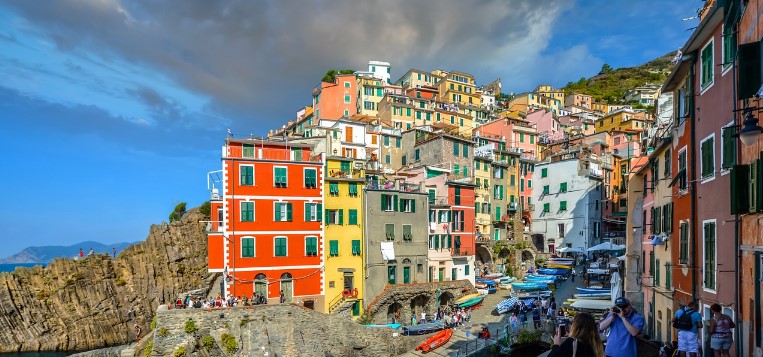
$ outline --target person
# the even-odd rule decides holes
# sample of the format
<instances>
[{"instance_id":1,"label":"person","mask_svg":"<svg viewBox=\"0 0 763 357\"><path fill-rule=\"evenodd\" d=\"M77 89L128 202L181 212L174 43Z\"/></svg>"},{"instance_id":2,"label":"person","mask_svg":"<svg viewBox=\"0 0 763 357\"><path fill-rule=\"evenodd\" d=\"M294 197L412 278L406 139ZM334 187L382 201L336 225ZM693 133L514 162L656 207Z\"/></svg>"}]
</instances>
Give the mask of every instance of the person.
<instances>
[{"instance_id":1,"label":"person","mask_svg":"<svg viewBox=\"0 0 763 357\"><path fill-rule=\"evenodd\" d=\"M444 317L445 326L447 327L451 327L452 323L452 319L450 313L446 313Z\"/></svg>"},{"instance_id":2,"label":"person","mask_svg":"<svg viewBox=\"0 0 763 357\"><path fill-rule=\"evenodd\" d=\"M626 298L620 297L615 300L615 305L600 323L599 330L605 330L610 329L605 352L606 356L619 357L637 357L637 352L636 341L635 337L640 333L644 326L644 318L632 307L630 301Z\"/></svg>"},{"instance_id":3,"label":"person","mask_svg":"<svg viewBox=\"0 0 763 357\"><path fill-rule=\"evenodd\" d=\"M136 335L136 342L140 342L141 328L137 323L133 325L135 326L134 327Z\"/></svg>"},{"instance_id":4,"label":"person","mask_svg":"<svg viewBox=\"0 0 763 357\"><path fill-rule=\"evenodd\" d=\"M522 329L525 330L527 329L527 319L526 312L522 310L521 309L520 316L520 321L522 325Z\"/></svg>"},{"instance_id":5,"label":"person","mask_svg":"<svg viewBox=\"0 0 763 357\"><path fill-rule=\"evenodd\" d=\"M534 329L538 329L541 328L540 316L541 314L540 309L536 304L533 308L532 316L534 325Z\"/></svg>"},{"instance_id":6,"label":"person","mask_svg":"<svg viewBox=\"0 0 763 357\"><path fill-rule=\"evenodd\" d=\"M426 312L422 311L421 316L421 318L420 323L422 324L427 322L426 319Z\"/></svg>"},{"instance_id":7,"label":"person","mask_svg":"<svg viewBox=\"0 0 763 357\"><path fill-rule=\"evenodd\" d=\"M81 248L80 247L79 257L82 258L84 257L84 250Z\"/></svg>"},{"instance_id":8,"label":"person","mask_svg":"<svg viewBox=\"0 0 763 357\"><path fill-rule=\"evenodd\" d=\"M702 317L697 311L697 301L692 301L686 306L676 312L673 319L673 323L680 319L682 315L687 314L691 319L691 326L687 329L676 327L678 330L678 356L683 357L699 357L699 340L698 329L702 327Z\"/></svg>"},{"instance_id":9,"label":"person","mask_svg":"<svg viewBox=\"0 0 763 357\"><path fill-rule=\"evenodd\" d=\"M483 327L482 330L479 335L479 338L485 339L489 339L491 336L491 335L488 328L487 327Z\"/></svg>"},{"instance_id":10,"label":"person","mask_svg":"<svg viewBox=\"0 0 763 357\"><path fill-rule=\"evenodd\" d=\"M566 357L570 356L581 357L605 357L602 341L594 317L588 313L580 312L574 318L568 332L565 334L570 337L562 341L563 337L561 332L561 328L557 328L557 332L553 339L554 344L551 351L547 357Z\"/></svg>"},{"instance_id":11,"label":"person","mask_svg":"<svg viewBox=\"0 0 763 357\"><path fill-rule=\"evenodd\" d=\"M512 333L516 333L517 331L518 324L517 317L515 313L512 313L510 320L511 329Z\"/></svg>"},{"instance_id":12,"label":"person","mask_svg":"<svg viewBox=\"0 0 763 357\"><path fill-rule=\"evenodd\" d=\"M554 316L557 309L557 305L555 299L555 297L551 297L550 302L550 306L549 306L551 313L552 316Z\"/></svg>"},{"instance_id":13,"label":"person","mask_svg":"<svg viewBox=\"0 0 763 357\"><path fill-rule=\"evenodd\" d=\"M88 256L90 256L94 255L94 250L95 249L91 248L88 254Z\"/></svg>"},{"instance_id":14,"label":"person","mask_svg":"<svg viewBox=\"0 0 763 357\"><path fill-rule=\"evenodd\" d=\"M116 258L116 250L114 246L112 249L113 258Z\"/></svg>"},{"instance_id":15,"label":"person","mask_svg":"<svg viewBox=\"0 0 763 357\"><path fill-rule=\"evenodd\" d=\"M547 306L548 302L546 298L547 297L543 297L541 301L542 312L540 313L545 314L546 314Z\"/></svg>"},{"instance_id":16,"label":"person","mask_svg":"<svg viewBox=\"0 0 763 357\"><path fill-rule=\"evenodd\" d=\"M416 315L414 312L412 315L411 321L411 325L417 325L418 319L417 321Z\"/></svg>"},{"instance_id":17,"label":"person","mask_svg":"<svg viewBox=\"0 0 763 357\"><path fill-rule=\"evenodd\" d=\"M572 269L571 276L571 281L574 282L575 282L575 278L577 274L575 269Z\"/></svg>"},{"instance_id":18,"label":"person","mask_svg":"<svg viewBox=\"0 0 763 357\"><path fill-rule=\"evenodd\" d=\"M285 297L283 290L280 291L280 295L279 302L281 303L285 303L286 300Z\"/></svg>"},{"instance_id":19,"label":"person","mask_svg":"<svg viewBox=\"0 0 763 357\"><path fill-rule=\"evenodd\" d=\"M731 317L722 313L722 309L720 305L715 303L710 306L712 317L709 322L709 330L711 334L711 347L714 351L714 355L717 357L726 357L730 356L729 351L732 345L733 340L731 328L732 329L736 327Z\"/></svg>"}]
</instances>

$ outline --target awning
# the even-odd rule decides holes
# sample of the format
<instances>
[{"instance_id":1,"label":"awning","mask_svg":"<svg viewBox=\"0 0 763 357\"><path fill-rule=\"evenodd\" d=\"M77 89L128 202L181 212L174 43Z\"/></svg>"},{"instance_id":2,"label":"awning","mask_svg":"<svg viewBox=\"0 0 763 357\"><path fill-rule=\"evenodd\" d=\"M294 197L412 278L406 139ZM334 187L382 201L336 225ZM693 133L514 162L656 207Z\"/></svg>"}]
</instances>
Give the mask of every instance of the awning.
<instances>
[{"instance_id":1,"label":"awning","mask_svg":"<svg viewBox=\"0 0 763 357\"><path fill-rule=\"evenodd\" d=\"M583 248L581 247L563 247L556 249L556 251L561 253L568 252L583 252Z\"/></svg>"},{"instance_id":2,"label":"awning","mask_svg":"<svg viewBox=\"0 0 763 357\"><path fill-rule=\"evenodd\" d=\"M620 260L620 261L624 261L626 259L626 255L623 255L616 258Z\"/></svg>"},{"instance_id":3,"label":"awning","mask_svg":"<svg viewBox=\"0 0 763 357\"><path fill-rule=\"evenodd\" d=\"M395 260L394 243L395 242L381 242L381 250L383 258L384 259L388 261L391 260Z\"/></svg>"}]
</instances>

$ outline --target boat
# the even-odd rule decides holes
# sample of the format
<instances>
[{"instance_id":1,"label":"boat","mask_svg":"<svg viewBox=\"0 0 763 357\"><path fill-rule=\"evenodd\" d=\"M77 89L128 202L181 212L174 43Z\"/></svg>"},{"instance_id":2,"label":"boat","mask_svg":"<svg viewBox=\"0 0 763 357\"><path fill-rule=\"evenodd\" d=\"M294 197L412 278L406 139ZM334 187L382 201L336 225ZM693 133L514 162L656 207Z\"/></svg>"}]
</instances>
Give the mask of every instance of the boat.
<instances>
[{"instance_id":1,"label":"boat","mask_svg":"<svg viewBox=\"0 0 763 357\"><path fill-rule=\"evenodd\" d=\"M476 294L471 294L463 296L459 298L454 301L455 304L459 304L478 297L483 297L483 295L478 293L474 293Z\"/></svg>"},{"instance_id":2,"label":"boat","mask_svg":"<svg viewBox=\"0 0 763 357\"><path fill-rule=\"evenodd\" d=\"M435 349L443 345L448 342L451 337L453 333L453 329L444 329L439 332L428 339L420 345L416 347L416 351L421 351L424 353L430 352Z\"/></svg>"},{"instance_id":3,"label":"boat","mask_svg":"<svg viewBox=\"0 0 763 357\"><path fill-rule=\"evenodd\" d=\"M420 335L442 330L446 326L442 320L437 321L431 322L416 325L404 326L403 329L403 335Z\"/></svg>"},{"instance_id":4,"label":"boat","mask_svg":"<svg viewBox=\"0 0 763 357\"><path fill-rule=\"evenodd\" d=\"M488 274L483 277L483 278L488 279L493 279L500 278L504 276L504 274L500 273L491 273L493 274Z\"/></svg>"},{"instance_id":5,"label":"boat","mask_svg":"<svg viewBox=\"0 0 763 357\"><path fill-rule=\"evenodd\" d=\"M500 314L506 313L507 312L515 306L519 300L519 299L515 297L511 297L507 299L502 301L496 305L496 311Z\"/></svg>"},{"instance_id":6,"label":"boat","mask_svg":"<svg viewBox=\"0 0 763 357\"><path fill-rule=\"evenodd\" d=\"M563 264L553 264L549 263L551 264L546 264L546 268L550 268L561 269L571 270L572 268L572 266Z\"/></svg>"},{"instance_id":7,"label":"boat","mask_svg":"<svg viewBox=\"0 0 763 357\"><path fill-rule=\"evenodd\" d=\"M578 292L579 293L584 294L588 294L595 293L593 294L602 293L607 293L607 294L611 293L611 289L609 288L598 288L594 287L584 288L578 287L576 288Z\"/></svg>"},{"instance_id":8,"label":"boat","mask_svg":"<svg viewBox=\"0 0 763 357\"><path fill-rule=\"evenodd\" d=\"M383 327L395 329L399 329L402 325L398 323L391 323L389 324L370 324L364 325L362 326L369 327L378 328Z\"/></svg>"},{"instance_id":9,"label":"boat","mask_svg":"<svg viewBox=\"0 0 763 357\"><path fill-rule=\"evenodd\" d=\"M514 277L510 277L506 276L501 278L500 277L499 283L502 284L508 284L515 281L517 279Z\"/></svg>"},{"instance_id":10,"label":"boat","mask_svg":"<svg viewBox=\"0 0 763 357\"><path fill-rule=\"evenodd\" d=\"M479 283L483 283L487 285L488 286L493 286L497 283L492 279L477 278L476 277L475 282Z\"/></svg>"},{"instance_id":11,"label":"boat","mask_svg":"<svg viewBox=\"0 0 763 357\"><path fill-rule=\"evenodd\" d=\"M575 294L573 295L575 299L582 299L601 300L611 300L611 294L609 293L594 293L590 294L586 293L581 293L583 294Z\"/></svg>"},{"instance_id":12,"label":"boat","mask_svg":"<svg viewBox=\"0 0 763 357\"><path fill-rule=\"evenodd\" d=\"M571 258L551 258L547 261L554 263L563 264L573 264L575 261L575 259Z\"/></svg>"},{"instance_id":13,"label":"boat","mask_svg":"<svg viewBox=\"0 0 763 357\"><path fill-rule=\"evenodd\" d=\"M597 300L583 299L581 300L577 300L573 302L570 306L572 308L582 310L592 310L596 311L607 310L613 306L612 302L608 300Z\"/></svg>"},{"instance_id":14,"label":"boat","mask_svg":"<svg viewBox=\"0 0 763 357\"><path fill-rule=\"evenodd\" d=\"M526 281L534 282L549 281L556 283L560 280L560 276L539 275L528 275L523 279Z\"/></svg>"},{"instance_id":15,"label":"boat","mask_svg":"<svg viewBox=\"0 0 763 357\"><path fill-rule=\"evenodd\" d=\"M483 282L475 282L475 288L477 288L479 290L483 289L487 289L487 284Z\"/></svg>"},{"instance_id":16,"label":"boat","mask_svg":"<svg viewBox=\"0 0 763 357\"><path fill-rule=\"evenodd\" d=\"M458 303L457 304L459 308L469 308L474 307L480 304L484 300L485 296L485 295L480 294L480 295L471 299Z\"/></svg>"},{"instance_id":17,"label":"boat","mask_svg":"<svg viewBox=\"0 0 763 357\"><path fill-rule=\"evenodd\" d=\"M522 299L528 298L539 297L548 297L553 293L549 290L540 290L542 291L528 292L527 292L512 294L512 296Z\"/></svg>"},{"instance_id":18,"label":"boat","mask_svg":"<svg viewBox=\"0 0 763 357\"><path fill-rule=\"evenodd\" d=\"M515 283L511 283L512 289L517 290L544 290L548 289L548 284L544 282L513 282Z\"/></svg>"},{"instance_id":19,"label":"boat","mask_svg":"<svg viewBox=\"0 0 763 357\"><path fill-rule=\"evenodd\" d=\"M586 272L586 274L608 274L609 272L609 270L605 269L587 269Z\"/></svg>"},{"instance_id":20,"label":"boat","mask_svg":"<svg viewBox=\"0 0 763 357\"><path fill-rule=\"evenodd\" d=\"M540 268L542 269L537 269L537 273L547 275L564 275L570 272L566 269L546 268Z\"/></svg>"}]
</instances>

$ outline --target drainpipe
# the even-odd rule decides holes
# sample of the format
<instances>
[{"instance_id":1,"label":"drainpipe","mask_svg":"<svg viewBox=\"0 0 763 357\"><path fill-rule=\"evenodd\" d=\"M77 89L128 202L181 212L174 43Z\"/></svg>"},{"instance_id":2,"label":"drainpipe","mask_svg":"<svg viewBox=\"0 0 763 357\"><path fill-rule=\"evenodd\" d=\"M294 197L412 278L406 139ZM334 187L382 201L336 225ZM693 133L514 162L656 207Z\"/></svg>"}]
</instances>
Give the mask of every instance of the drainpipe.
<instances>
[{"instance_id":1,"label":"drainpipe","mask_svg":"<svg viewBox=\"0 0 763 357\"><path fill-rule=\"evenodd\" d=\"M697 258L698 224L697 202L696 163L696 127L695 106L695 67L698 63L696 54L694 56L689 74L689 93L692 93L689 97L689 118L691 119L690 132L691 170L690 172L691 196L691 205L690 210L693 229L691 229L691 251L692 267L691 271L692 281L692 300L697 300L697 275L698 273Z\"/></svg>"},{"instance_id":2,"label":"drainpipe","mask_svg":"<svg viewBox=\"0 0 763 357\"><path fill-rule=\"evenodd\" d=\"M734 247L735 251L734 258L734 272L735 276L734 283L735 305L734 309L735 311L734 318L736 326L740 326L739 311L741 304L741 298L739 293L740 285L740 257L741 251L739 250L740 242L740 216L738 213L734 215ZM732 83L733 113L737 113L737 77L736 58L733 58L731 71L732 73ZM735 355L739 357L742 349L741 342L741 327L734 328ZM735 163L740 162L741 156L741 144L739 140L735 140L736 152ZM736 22L732 32L736 34L738 27Z\"/></svg>"}]
</instances>

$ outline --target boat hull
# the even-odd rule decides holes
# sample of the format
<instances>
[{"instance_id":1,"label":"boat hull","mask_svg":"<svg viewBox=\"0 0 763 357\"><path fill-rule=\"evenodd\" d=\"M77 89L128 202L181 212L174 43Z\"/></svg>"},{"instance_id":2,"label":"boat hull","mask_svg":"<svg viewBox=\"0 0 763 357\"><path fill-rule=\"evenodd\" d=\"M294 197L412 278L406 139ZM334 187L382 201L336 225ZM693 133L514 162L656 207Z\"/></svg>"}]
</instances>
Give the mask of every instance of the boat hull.
<instances>
[{"instance_id":1,"label":"boat hull","mask_svg":"<svg viewBox=\"0 0 763 357\"><path fill-rule=\"evenodd\" d=\"M435 349L443 345L448 342L451 337L453 333L453 329L444 329L428 339L420 345L416 347L416 351L421 351L424 353L430 352Z\"/></svg>"},{"instance_id":2,"label":"boat hull","mask_svg":"<svg viewBox=\"0 0 763 357\"><path fill-rule=\"evenodd\" d=\"M478 297L482 297L484 295L477 293L473 294L466 295L460 298L455 300L455 304L459 304Z\"/></svg>"},{"instance_id":3,"label":"boat hull","mask_svg":"<svg viewBox=\"0 0 763 357\"><path fill-rule=\"evenodd\" d=\"M445 326L444 327L444 322L440 321L431 322L417 325L405 326L403 328L403 335L420 335L442 330Z\"/></svg>"}]
</instances>

